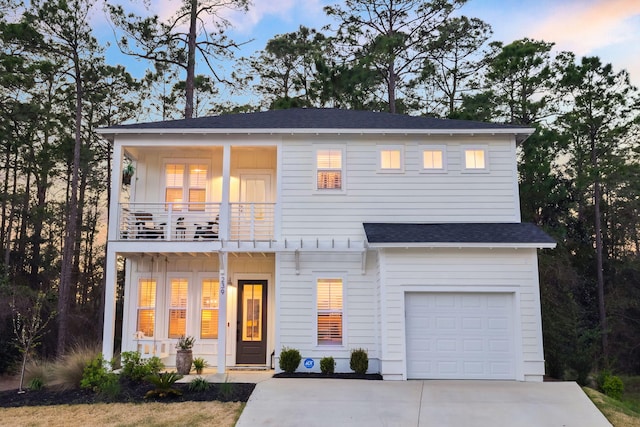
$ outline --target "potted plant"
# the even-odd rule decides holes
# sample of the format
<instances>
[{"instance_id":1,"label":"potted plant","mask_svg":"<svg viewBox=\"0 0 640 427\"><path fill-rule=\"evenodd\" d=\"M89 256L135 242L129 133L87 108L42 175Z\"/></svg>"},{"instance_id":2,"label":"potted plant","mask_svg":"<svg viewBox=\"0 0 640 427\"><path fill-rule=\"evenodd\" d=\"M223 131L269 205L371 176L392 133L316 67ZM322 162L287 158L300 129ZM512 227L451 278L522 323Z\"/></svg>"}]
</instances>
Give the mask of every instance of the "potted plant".
<instances>
[{"instance_id":1,"label":"potted plant","mask_svg":"<svg viewBox=\"0 0 640 427\"><path fill-rule=\"evenodd\" d=\"M123 169L122 174L122 181L123 185L128 185L131 183L131 179L134 173L135 169L135 168L132 163L127 163Z\"/></svg>"},{"instance_id":2,"label":"potted plant","mask_svg":"<svg viewBox=\"0 0 640 427\"><path fill-rule=\"evenodd\" d=\"M200 357L193 359L193 366L196 371L196 374L201 375L203 371L204 368L208 366L208 364L204 358Z\"/></svg>"},{"instance_id":3,"label":"potted plant","mask_svg":"<svg viewBox=\"0 0 640 427\"><path fill-rule=\"evenodd\" d=\"M188 375L191 369L193 358L192 350L195 340L195 338L191 336L183 336L178 339L176 346L177 351L176 356L176 369L179 374L184 375Z\"/></svg>"}]
</instances>

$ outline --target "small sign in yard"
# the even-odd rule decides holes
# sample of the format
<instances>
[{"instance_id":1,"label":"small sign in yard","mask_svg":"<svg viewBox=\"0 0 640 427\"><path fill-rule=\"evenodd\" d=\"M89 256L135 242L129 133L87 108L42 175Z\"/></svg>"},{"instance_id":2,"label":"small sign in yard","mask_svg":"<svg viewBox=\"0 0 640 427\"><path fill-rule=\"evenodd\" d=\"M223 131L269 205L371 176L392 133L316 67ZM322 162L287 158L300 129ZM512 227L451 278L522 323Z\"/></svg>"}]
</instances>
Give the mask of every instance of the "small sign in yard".
<instances>
[{"instance_id":1,"label":"small sign in yard","mask_svg":"<svg viewBox=\"0 0 640 427\"><path fill-rule=\"evenodd\" d=\"M309 369L310 369L314 367L314 360L310 358L308 358L304 360L304 366Z\"/></svg>"}]
</instances>

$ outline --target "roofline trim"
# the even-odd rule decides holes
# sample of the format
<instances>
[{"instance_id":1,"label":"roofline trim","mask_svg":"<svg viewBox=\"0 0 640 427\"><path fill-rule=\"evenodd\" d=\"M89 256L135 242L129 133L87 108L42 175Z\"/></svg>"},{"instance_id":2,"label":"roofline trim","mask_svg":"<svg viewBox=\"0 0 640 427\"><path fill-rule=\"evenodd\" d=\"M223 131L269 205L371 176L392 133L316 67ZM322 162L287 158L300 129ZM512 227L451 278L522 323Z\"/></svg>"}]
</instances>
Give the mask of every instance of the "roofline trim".
<instances>
[{"instance_id":1,"label":"roofline trim","mask_svg":"<svg viewBox=\"0 0 640 427\"><path fill-rule=\"evenodd\" d=\"M416 135L472 135L476 134L489 135L501 134L506 135L524 135L529 136L535 132L535 128L501 128L479 129L379 129L365 128L359 129L347 128L343 129L339 128L262 128L258 129L248 128L100 128L95 131L104 136L123 134L136 135L181 134L244 134L248 135L257 134L353 134L393 134Z\"/></svg>"},{"instance_id":2,"label":"roofline trim","mask_svg":"<svg viewBox=\"0 0 640 427\"><path fill-rule=\"evenodd\" d=\"M372 243L368 242L368 247L372 249L395 248L479 248L512 248L516 249L520 248L547 249L545 248L552 249L556 247L556 243L533 242L529 243L515 243L467 242L408 242L404 243L400 242L386 243Z\"/></svg>"}]
</instances>

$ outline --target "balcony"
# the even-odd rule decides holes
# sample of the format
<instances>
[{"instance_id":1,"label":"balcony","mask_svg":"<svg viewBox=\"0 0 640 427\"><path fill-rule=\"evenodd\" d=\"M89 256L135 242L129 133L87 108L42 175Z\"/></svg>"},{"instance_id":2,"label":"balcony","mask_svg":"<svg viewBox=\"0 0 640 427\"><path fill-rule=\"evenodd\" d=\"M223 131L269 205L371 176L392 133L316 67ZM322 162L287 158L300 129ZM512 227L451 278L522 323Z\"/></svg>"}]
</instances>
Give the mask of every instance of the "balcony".
<instances>
[{"instance_id":1,"label":"balcony","mask_svg":"<svg viewBox=\"0 0 640 427\"><path fill-rule=\"evenodd\" d=\"M116 239L121 241L136 240L188 241L192 242L218 240L222 239L241 241L262 241L274 239L274 221L275 203L231 203L226 205L227 215L221 215L221 209L226 208L220 203L181 203L121 203L118 214L119 229ZM225 217L229 219L226 224L220 219Z\"/></svg>"}]
</instances>

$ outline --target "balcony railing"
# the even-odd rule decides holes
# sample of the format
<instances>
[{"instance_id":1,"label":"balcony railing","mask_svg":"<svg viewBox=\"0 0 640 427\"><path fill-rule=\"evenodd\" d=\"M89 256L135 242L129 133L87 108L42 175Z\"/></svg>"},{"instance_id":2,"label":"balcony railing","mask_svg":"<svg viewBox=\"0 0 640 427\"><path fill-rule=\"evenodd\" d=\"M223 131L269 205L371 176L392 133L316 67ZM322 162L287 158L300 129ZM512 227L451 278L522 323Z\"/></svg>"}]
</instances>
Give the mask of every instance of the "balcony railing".
<instances>
[{"instance_id":1,"label":"balcony railing","mask_svg":"<svg viewBox=\"0 0 640 427\"><path fill-rule=\"evenodd\" d=\"M203 241L218 240L224 235L229 240L272 240L274 235L274 221L275 203L234 203L228 204L228 224L223 224L220 219L222 205L218 203L182 203L124 203L120 205L119 216L119 227L118 240L125 240L134 239L176 241Z\"/></svg>"}]
</instances>

